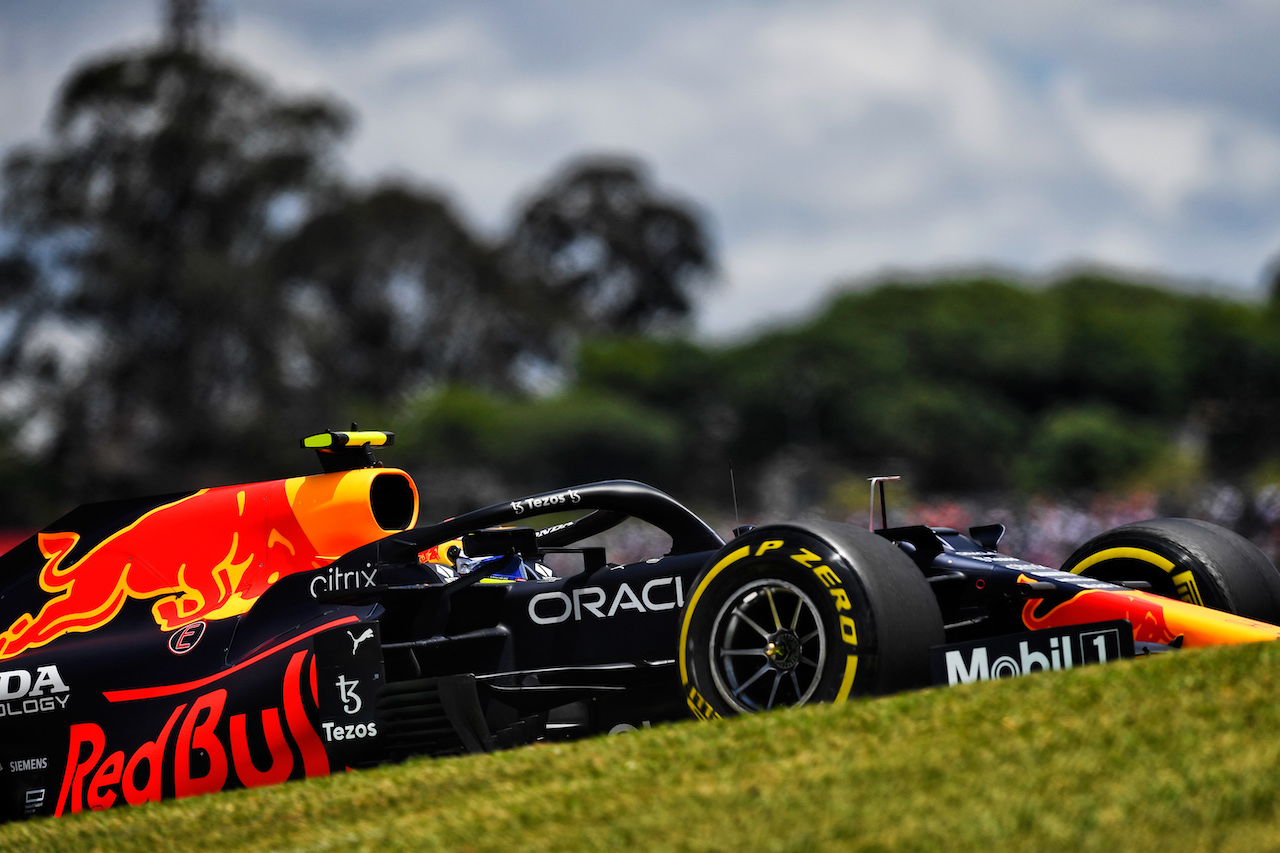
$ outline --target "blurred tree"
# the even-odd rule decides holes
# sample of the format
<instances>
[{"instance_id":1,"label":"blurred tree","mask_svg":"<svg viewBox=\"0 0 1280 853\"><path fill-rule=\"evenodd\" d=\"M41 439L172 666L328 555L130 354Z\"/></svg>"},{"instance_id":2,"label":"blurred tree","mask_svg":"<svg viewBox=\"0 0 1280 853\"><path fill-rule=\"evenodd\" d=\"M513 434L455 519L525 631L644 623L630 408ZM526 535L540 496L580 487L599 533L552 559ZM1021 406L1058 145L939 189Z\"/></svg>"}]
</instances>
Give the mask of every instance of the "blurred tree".
<instances>
[{"instance_id":1,"label":"blurred tree","mask_svg":"<svg viewBox=\"0 0 1280 853\"><path fill-rule=\"evenodd\" d=\"M1029 452L1021 456L1018 465L1023 487L1029 492L1108 488L1120 485L1136 472L1156 461L1167 450L1162 430L1103 406L1064 407L1049 413L1039 424L1030 442Z\"/></svg>"},{"instance_id":2,"label":"blurred tree","mask_svg":"<svg viewBox=\"0 0 1280 853\"><path fill-rule=\"evenodd\" d=\"M1187 296L1156 288L1117 280L1114 276L1082 274L1069 276L1053 286L1044 296L1044 310L1057 317L1061 336L1061 358L1056 379L1051 385L1053 398L1103 402L1118 409L1145 417L1176 418L1188 405L1189 349L1186 342L1195 335Z\"/></svg>"},{"instance_id":3,"label":"blurred tree","mask_svg":"<svg viewBox=\"0 0 1280 853\"><path fill-rule=\"evenodd\" d=\"M596 157L576 160L526 205L505 245L516 279L529 279L552 300L571 307L581 328L603 332L656 331L688 317L696 294L710 283L714 263L706 232L693 209L657 193L640 163L634 160Z\"/></svg>"},{"instance_id":4,"label":"blurred tree","mask_svg":"<svg viewBox=\"0 0 1280 853\"><path fill-rule=\"evenodd\" d=\"M397 417L397 455L414 459L420 482L447 483L449 488L421 489L423 515L441 517L517 495L600 479L635 478L674 490L689 479L679 464L687 445L675 419L622 395L596 389L575 389L553 396L529 398L454 385L441 387L418 397Z\"/></svg>"},{"instance_id":5,"label":"blurred tree","mask_svg":"<svg viewBox=\"0 0 1280 853\"><path fill-rule=\"evenodd\" d=\"M1265 458L1280 458L1280 434L1274 426L1280 421L1280 401L1275 392L1280 386L1280 327L1268 308L1204 297L1188 301L1188 332L1183 339L1189 370L1185 380L1189 389L1188 418L1197 433L1207 437L1214 470L1234 476L1247 472Z\"/></svg>"},{"instance_id":6,"label":"blurred tree","mask_svg":"<svg viewBox=\"0 0 1280 853\"><path fill-rule=\"evenodd\" d=\"M227 451L234 436L252 427L266 401L278 401L281 375L276 326L284 314L283 293L268 277L271 249L293 219L326 190L331 150L350 124L344 108L327 100L284 98L240 68L210 56L187 29L164 44L89 62L70 74L54 107L52 140L16 150L5 161L4 218L31 250L48 261L44 274L23 278L23 318L8 348L8 376L45 377L26 416L44 425L33 441L78 494L142 487L150 474L172 463ZM84 351L77 365L66 363L72 340Z\"/></svg>"},{"instance_id":7,"label":"blurred tree","mask_svg":"<svg viewBox=\"0 0 1280 853\"><path fill-rule=\"evenodd\" d=\"M1073 274L1039 289L990 276L927 282L890 281L842 293L812 320L721 348L701 348L683 341L597 341L584 349L579 375L583 385L627 394L670 417L705 464L681 464L690 477L681 493L697 492L708 471L732 458L743 483L785 457L821 459L828 470L907 472L917 488L935 490L1100 488L1142 475L1178 448L1205 453L1215 473L1235 478L1280 448L1273 431L1277 407L1267 389L1280 384L1280 335L1261 306L1183 294L1097 273Z\"/></svg>"},{"instance_id":8,"label":"blurred tree","mask_svg":"<svg viewBox=\"0 0 1280 853\"><path fill-rule=\"evenodd\" d=\"M703 229L694 212L654 192L638 162L594 159L573 163L525 208L506 240L478 239L443 197L405 183L353 188L336 176L335 149L351 123L344 107L328 99L287 97L209 49L210 21L204 0L166 0L165 37L160 44L91 60L70 73L52 110L52 136L7 155L3 169L3 222L18 240L0 263L0 392L19 453L10 466L0 457L0 479L35 462L47 473L38 486L67 501L264 474L264 461L288 450L297 432L348 421L337 413L377 414L417 392L459 382L508 393L559 386L582 332L667 328L685 317L713 265ZM268 444L245 437L284 434Z\"/></svg>"},{"instance_id":9,"label":"blurred tree","mask_svg":"<svg viewBox=\"0 0 1280 853\"><path fill-rule=\"evenodd\" d=\"M837 464L883 474L886 465L911 475L917 487L944 490L1003 485L1008 454L1024 431L1024 410L1036 404L1044 377L1052 373L1054 345L1034 296L1005 282L966 280L929 285L894 282L839 295L825 311L803 325L774 332L736 347L725 361L728 377L711 385L724 388L738 424L731 451L736 464L766 460L781 448L803 446Z\"/></svg>"},{"instance_id":10,"label":"blurred tree","mask_svg":"<svg viewBox=\"0 0 1280 853\"><path fill-rule=\"evenodd\" d=\"M576 363L577 391L589 395L615 395L643 407L650 422L669 424L675 431L676 460L663 475L662 483L686 500L718 499L726 494L731 440L740 429L738 416L727 399L725 353L681 338L614 335L585 341L578 347Z\"/></svg>"},{"instance_id":11,"label":"blurred tree","mask_svg":"<svg viewBox=\"0 0 1280 853\"><path fill-rule=\"evenodd\" d=\"M188 51L197 49L204 45L212 26L212 20L208 13L206 0L164 0L165 14L165 41L175 48Z\"/></svg>"},{"instance_id":12,"label":"blurred tree","mask_svg":"<svg viewBox=\"0 0 1280 853\"><path fill-rule=\"evenodd\" d=\"M292 320L293 383L306 391L312 408L332 409L338 398L355 393L375 401L385 401L437 382L464 382L492 388L519 387L521 367L560 360L549 335L535 322L543 308L529 293L510 288L494 249L474 237L444 198L403 183L336 194L314 212L280 248L275 260L275 276L287 286Z\"/></svg>"}]
</instances>

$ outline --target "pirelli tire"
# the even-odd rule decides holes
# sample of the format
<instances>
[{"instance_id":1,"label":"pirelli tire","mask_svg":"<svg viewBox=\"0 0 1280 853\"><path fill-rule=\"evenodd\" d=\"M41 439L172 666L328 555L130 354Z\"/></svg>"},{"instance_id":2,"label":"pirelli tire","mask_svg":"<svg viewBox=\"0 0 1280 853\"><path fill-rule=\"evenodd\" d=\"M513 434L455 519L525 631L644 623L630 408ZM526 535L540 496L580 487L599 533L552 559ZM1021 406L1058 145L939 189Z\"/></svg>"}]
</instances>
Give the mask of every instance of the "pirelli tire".
<instances>
[{"instance_id":1,"label":"pirelli tire","mask_svg":"<svg viewBox=\"0 0 1280 853\"><path fill-rule=\"evenodd\" d=\"M1280 624L1280 572L1257 547L1239 534L1210 523L1194 519L1168 518L1127 524L1099 535L1078 548L1064 564L1063 570L1111 581L1140 581L1148 583L1154 593L1273 624Z\"/></svg>"},{"instance_id":2,"label":"pirelli tire","mask_svg":"<svg viewBox=\"0 0 1280 853\"><path fill-rule=\"evenodd\" d=\"M843 700L850 697L884 694L929 684L929 648L944 642L943 622L935 596L917 565L890 541L864 530L828 521L764 526L736 538L714 555L690 585L690 592L682 614L679 665L686 699L694 714L705 719L784 706Z\"/></svg>"}]
</instances>

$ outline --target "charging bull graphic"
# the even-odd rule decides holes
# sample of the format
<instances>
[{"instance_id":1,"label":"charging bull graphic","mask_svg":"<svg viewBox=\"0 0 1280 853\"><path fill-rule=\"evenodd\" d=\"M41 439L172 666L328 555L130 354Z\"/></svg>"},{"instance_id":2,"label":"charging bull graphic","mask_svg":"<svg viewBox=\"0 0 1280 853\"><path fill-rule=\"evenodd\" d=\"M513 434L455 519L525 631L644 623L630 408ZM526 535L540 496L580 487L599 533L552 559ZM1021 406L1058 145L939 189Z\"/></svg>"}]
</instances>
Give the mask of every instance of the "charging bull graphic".
<instances>
[{"instance_id":1,"label":"charging bull graphic","mask_svg":"<svg viewBox=\"0 0 1280 853\"><path fill-rule=\"evenodd\" d=\"M1280 628L1239 616L1144 592L1131 590L1085 589L1065 600L1031 599L1023 606L1022 621L1029 630L1042 630L1123 618L1132 624L1135 642L1148 642L1168 645L1181 638L1183 647L1193 647L1280 639Z\"/></svg>"},{"instance_id":2,"label":"charging bull graphic","mask_svg":"<svg viewBox=\"0 0 1280 853\"><path fill-rule=\"evenodd\" d=\"M153 508L125 526L89 544L78 531L50 529L35 537L45 563L39 572L40 588L54 596L35 614L22 614L0 636L0 661L41 646L67 633L93 631L112 621L128 599L155 600L151 610L157 625L166 632L194 621L222 619L244 613L280 577L324 566L344 553L401 528L382 528L372 508L370 495L376 479L390 477L404 480L412 492L412 512L400 513L410 526L416 514L416 491L408 477L397 471L369 469L207 489Z\"/></svg>"}]
</instances>

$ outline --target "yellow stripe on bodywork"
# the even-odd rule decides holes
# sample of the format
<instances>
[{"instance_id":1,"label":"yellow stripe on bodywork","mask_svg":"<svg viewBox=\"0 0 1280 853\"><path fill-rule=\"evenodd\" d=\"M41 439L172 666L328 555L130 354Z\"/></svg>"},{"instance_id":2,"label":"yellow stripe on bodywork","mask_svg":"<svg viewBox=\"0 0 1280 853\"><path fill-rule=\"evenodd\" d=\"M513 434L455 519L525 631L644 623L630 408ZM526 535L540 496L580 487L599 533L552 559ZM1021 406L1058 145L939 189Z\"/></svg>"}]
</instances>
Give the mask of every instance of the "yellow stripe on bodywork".
<instances>
[{"instance_id":1,"label":"yellow stripe on bodywork","mask_svg":"<svg viewBox=\"0 0 1280 853\"><path fill-rule=\"evenodd\" d=\"M1280 627L1241 616L1193 604L1176 599L1161 598L1150 593L1136 592L1137 596L1149 601L1154 600L1163 608L1167 623L1172 631L1185 637L1184 648L1194 647L1280 640Z\"/></svg>"}]
</instances>

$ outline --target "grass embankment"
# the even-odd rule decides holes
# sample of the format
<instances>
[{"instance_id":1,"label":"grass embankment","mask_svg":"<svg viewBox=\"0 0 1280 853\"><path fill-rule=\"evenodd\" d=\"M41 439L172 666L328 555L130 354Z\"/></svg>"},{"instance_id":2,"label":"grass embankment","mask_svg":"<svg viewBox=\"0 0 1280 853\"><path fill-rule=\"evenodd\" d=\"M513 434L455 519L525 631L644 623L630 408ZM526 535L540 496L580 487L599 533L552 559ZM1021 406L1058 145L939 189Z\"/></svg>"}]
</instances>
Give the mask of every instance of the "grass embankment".
<instances>
[{"instance_id":1,"label":"grass embankment","mask_svg":"<svg viewBox=\"0 0 1280 853\"><path fill-rule=\"evenodd\" d=\"M172 849L251 850L277 849L534 850L622 849L727 850L981 850L999 849L1280 850L1280 643L1164 655L1143 661L833 706L806 708L712 724L691 723L566 745L530 747L493 755L411 763L324 779L68 818L0 826L0 850Z\"/></svg>"}]
</instances>

